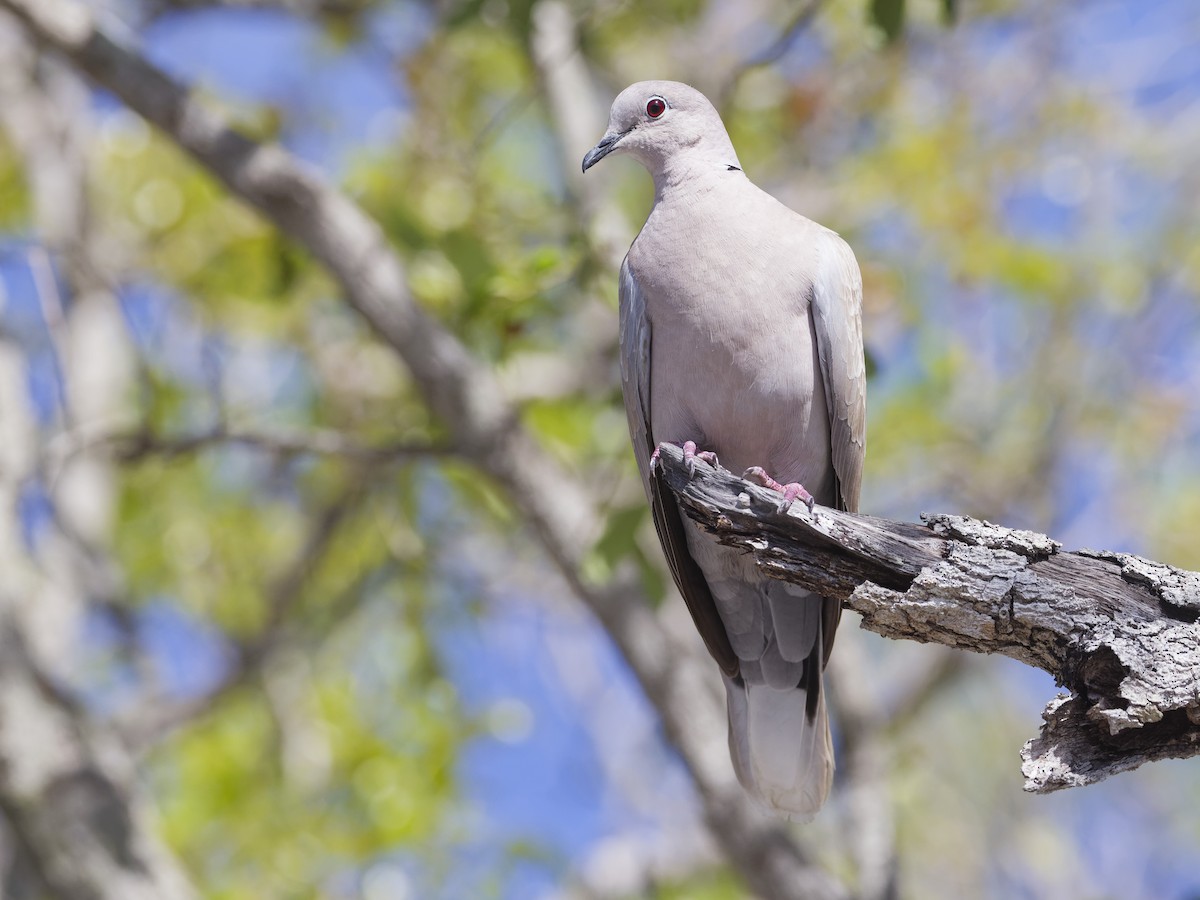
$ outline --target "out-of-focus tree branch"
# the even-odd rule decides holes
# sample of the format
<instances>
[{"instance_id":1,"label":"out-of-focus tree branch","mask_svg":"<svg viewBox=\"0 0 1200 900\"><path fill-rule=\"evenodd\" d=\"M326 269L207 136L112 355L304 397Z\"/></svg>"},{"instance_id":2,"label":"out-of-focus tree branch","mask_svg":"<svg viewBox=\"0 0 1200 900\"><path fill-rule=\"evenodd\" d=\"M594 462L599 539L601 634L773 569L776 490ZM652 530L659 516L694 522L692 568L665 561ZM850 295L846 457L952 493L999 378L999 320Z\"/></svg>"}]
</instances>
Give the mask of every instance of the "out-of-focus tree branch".
<instances>
[{"instance_id":1,"label":"out-of-focus tree branch","mask_svg":"<svg viewBox=\"0 0 1200 900\"><path fill-rule=\"evenodd\" d=\"M871 663L860 636L839 637L838 652L831 656L828 668L832 686L830 694L834 716L839 728L839 772L846 811L843 841L854 859L857 876L854 893L862 900L894 900L900 889L900 856L891 780L896 735L904 731L946 688L958 683L973 657L945 648L932 648L907 663L898 678L888 678Z\"/></svg>"},{"instance_id":2,"label":"out-of-focus tree branch","mask_svg":"<svg viewBox=\"0 0 1200 900\"><path fill-rule=\"evenodd\" d=\"M797 5L790 19L773 42L760 53L746 61L731 72L719 92L719 108L725 108L732 98L743 78L751 72L773 64L786 55L798 39L809 27L815 19L825 0L808 0L808 2Z\"/></svg>"},{"instance_id":3,"label":"out-of-focus tree branch","mask_svg":"<svg viewBox=\"0 0 1200 900\"><path fill-rule=\"evenodd\" d=\"M347 16L359 13L372 4L375 0L144 0L143 6L152 18L167 12L224 7L239 9L257 9L278 10L305 17L328 16Z\"/></svg>"},{"instance_id":4,"label":"out-of-focus tree branch","mask_svg":"<svg viewBox=\"0 0 1200 900\"><path fill-rule=\"evenodd\" d=\"M613 271L618 268L633 236L599 179L583 177L581 166L582 157L602 135L607 112L599 102L584 58L579 48L576 20L569 6L561 0L541 0L535 9L530 51L538 73L540 89L549 107L557 141L563 175L579 210L581 222L598 257Z\"/></svg>"},{"instance_id":5,"label":"out-of-focus tree branch","mask_svg":"<svg viewBox=\"0 0 1200 900\"><path fill-rule=\"evenodd\" d=\"M101 430L90 434L82 430L62 432L47 444L45 466L49 480L75 455L103 447L121 462L136 462L149 458L169 458L192 455L215 447L238 446L281 457L304 455L340 457L358 463L406 462L424 458L443 457L453 453L453 447L426 442L399 441L388 444L365 444L337 431L320 429L300 430L222 425L199 433L176 435L160 435L147 428L109 432Z\"/></svg>"},{"instance_id":6,"label":"out-of-focus tree branch","mask_svg":"<svg viewBox=\"0 0 1200 900\"><path fill-rule=\"evenodd\" d=\"M831 696L841 739L838 753L839 776L842 780L847 815L846 844L854 859L857 874L856 895L864 900L894 900L897 891L898 859L895 818L888 784L891 772L888 746L883 738L883 705L878 686L872 678L863 675L870 671L859 641L841 639L836 653L830 657L828 671L834 686Z\"/></svg>"},{"instance_id":7,"label":"out-of-focus tree branch","mask_svg":"<svg viewBox=\"0 0 1200 900\"><path fill-rule=\"evenodd\" d=\"M62 469L62 491L38 484L41 433L25 389L25 358L17 345L0 347L0 554L4 582L0 600L0 804L13 844L12 871L29 871L36 890L62 898L162 898L182 900L196 896L187 876L158 837L151 809L128 752L113 735L90 719L59 687L70 674L81 617L89 596L104 589L95 573L96 551L108 529L113 493L110 461L102 454L80 454ZM36 54L7 21L0 24L0 121L22 158L32 193L34 223L41 243L30 261L46 327L57 358L57 421L87 428L97 419L118 420L129 369L121 318L114 297L90 276L101 256L87 210L87 92L68 70ZM42 528L28 540L22 534L21 494L41 489L59 526Z\"/></svg>"},{"instance_id":8,"label":"out-of-focus tree branch","mask_svg":"<svg viewBox=\"0 0 1200 900\"><path fill-rule=\"evenodd\" d=\"M710 738L723 727L713 716L708 672L679 662L679 655L632 578L603 588L585 582L580 564L595 537L596 505L584 488L557 465L525 431L491 373L452 335L416 305L406 287L401 263L379 228L357 205L277 145L258 144L233 131L224 119L137 54L100 31L87 10L72 0L0 0L42 44L54 49L158 127L230 188L318 258L341 285L347 301L402 358L429 407L449 432L460 453L504 487L565 579L601 620L628 660L693 774L704 802L706 820L724 851L751 889L768 898L819 898L845 895L835 880L812 865L779 823L766 820L750 803L735 782L722 746Z\"/></svg>"},{"instance_id":9,"label":"out-of-focus tree branch","mask_svg":"<svg viewBox=\"0 0 1200 900\"><path fill-rule=\"evenodd\" d=\"M863 626L886 637L936 643L980 653L1001 653L1048 672L1073 692L1049 702L1040 737L1026 743L1022 756L1027 791L1044 792L1091 783L1156 759L1189 757L1200 753L1200 575L1126 554L1098 551L1066 552L1046 536L955 516L929 516L922 526L820 508L812 517L777 512L777 496L707 465L690 479L679 449L663 444L664 475L689 515L728 544L752 553L767 573L841 599L863 617Z\"/></svg>"},{"instance_id":10,"label":"out-of-focus tree branch","mask_svg":"<svg viewBox=\"0 0 1200 900\"><path fill-rule=\"evenodd\" d=\"M5 611L0 617L0 757L5 763L0 785L0 809L16 836L25 861L53 897L69 900L189 900L197 895L157 835L153 819L127 752L113 736L87 722L85 715L53 687L53 678L38 667L18 625L7 611L21 601L6 590L0 604Z\"/></svg>"},{"instance_id":11,"label":"out-of-focus tree branch","mask_svg":"<svg viewBox=\"0 0 1200 900\"><path fill-rule=\"evenodd\" d=\"M288 613L301 601L306 581L325 556L341 526L362 500L366 486L366 471L351 475L351 483L326 507L313 516L308 533L292 561L274 578L266 589L265 620L255 636L239 641L233 648L233 658L220 683L202 695L184 701L160 696L147 697L123 718L121 730L135 751L144 751L160 741L165 734L199 718L212 709L225 697L261 674L274 653L290 645L285 629Z\"/></svg>"},{"instance_id":12,"label":"out-of-focus tree branch","mask_svg":"<svg viewBox=\"0 0 1200 900\"><path fill-rule=\"evenodd\" d=\"M534 7L529 52L537 77L537 90L547 108L558 155L558 167L587 251L582 272L580 299L571 319L572 375L554 379L558 383L586 382L588 371L611 368L616 354L617 328L609 281L596 275L616 272L634 235L613 200L602 179L584 177L580 167L583 154L599 139L606 117L579 43L579 22L569 5L559 0L542 0Z\"/></svg>"}]
</instances>

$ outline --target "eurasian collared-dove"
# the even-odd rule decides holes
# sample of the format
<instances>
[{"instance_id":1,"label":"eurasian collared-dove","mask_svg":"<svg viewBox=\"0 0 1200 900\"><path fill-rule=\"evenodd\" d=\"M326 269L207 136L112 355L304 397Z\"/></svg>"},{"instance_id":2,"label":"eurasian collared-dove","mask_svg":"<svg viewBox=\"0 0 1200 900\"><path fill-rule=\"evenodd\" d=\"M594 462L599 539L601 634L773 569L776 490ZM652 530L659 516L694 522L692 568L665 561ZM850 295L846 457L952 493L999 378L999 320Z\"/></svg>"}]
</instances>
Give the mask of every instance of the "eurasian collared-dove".
<instances>
[{"instance_id":1,"label":"eurasian collared-dove","mask_svg":"<svg viewBox=\"0 0 1200 900\"><path fill-rule=\"evenodd\" d=\"M853 511L857 508L864 454L865 372L861 327L861 277L852 251L837 234L793 212L747 179L717 111L701 93L683 83L654 81L633 84L615 99L604 138L583 158L584 171L609 154L630 153L648 169L655 182L655 203L620 272L620 333L623 389L635 454L667 561L705 644L722 669L727 693L730 751L739 780L761 802L793 817L811 817L824 804L833 777L833 755L821 678L840 615L840 604L761 574L749 557L722 546L687 519L651 469L657 442L682 443L687 457L715 453L726 466L756 468L750 476L781 491L787 504L797 497Z\"/></svg>"}]
</instances>

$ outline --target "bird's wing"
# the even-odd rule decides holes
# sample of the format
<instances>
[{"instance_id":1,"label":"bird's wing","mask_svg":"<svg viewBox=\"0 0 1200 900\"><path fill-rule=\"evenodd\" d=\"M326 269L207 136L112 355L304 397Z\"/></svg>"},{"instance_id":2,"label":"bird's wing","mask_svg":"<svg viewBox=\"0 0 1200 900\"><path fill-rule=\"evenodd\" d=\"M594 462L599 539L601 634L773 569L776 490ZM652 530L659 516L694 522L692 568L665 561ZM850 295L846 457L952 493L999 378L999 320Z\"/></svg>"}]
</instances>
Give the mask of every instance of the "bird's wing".
<instances>
[{"instance_id":1,"label":"bird's wing","mask_svg":"<svg viewBox=\"0 0 1200 900\"><path fill-rule=\"evenodd\" d=\"M651 428L651 362L652 328L646 312L644 296L626 261L621 266L619 293L621 368L623 394L635 456L651 508L655 527L674 579L708 650L728 677L739 677L739 664L703 573L689 552L680 509L660 475L651 472L649 462L657 445Z\"/></svg>"},{"instance_id":2,"label":"bird's wing","mask_svg":"<svg viewBox=\"0 0 1200 900\"><path fill-rule=\"evenodd\" d=\"M838 484L837 503L842 510L854 511L858 509L865 449L866 405L866 378L862 331L862 282L858 265L850 247L835 233L825 231L811 290L811 307L830 426L832 461Z\"/></svg>"},{"instance_id":3,"label":"bird's wing","mask_svg":"<svg viewBox=\"0 0 1200 900\"><path fill-rule=\"evenodd\" d=\"M823 229L810 292L810 310L816 338L816 346L829 418L832 463L836 477L836 502L839 508L850 511L858 509L865 449L866 405L866 376L862 334L862 287L860 270L851 248L834 232ZM822 604L822 637L824 662L828 662L841 612L841 604L827 599Z\"/></svg>"}]
</instances>

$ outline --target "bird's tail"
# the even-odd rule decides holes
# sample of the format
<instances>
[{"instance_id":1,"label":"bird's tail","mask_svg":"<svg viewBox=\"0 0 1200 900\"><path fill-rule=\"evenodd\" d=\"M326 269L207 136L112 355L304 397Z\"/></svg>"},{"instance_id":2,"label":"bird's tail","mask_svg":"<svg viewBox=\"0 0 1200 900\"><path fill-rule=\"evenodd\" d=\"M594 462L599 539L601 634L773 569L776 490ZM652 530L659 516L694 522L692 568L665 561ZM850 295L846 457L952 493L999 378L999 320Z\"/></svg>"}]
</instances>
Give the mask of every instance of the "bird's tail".
<instances>
[{"instance_id":1,"label":"bird's tail","mask_svg":"<svg viewBox=\"0 0 1200 900\"><path fill-rule=\"evenodd\" d=\"M726 678L730 751L739 781L754 798L769 808L800 822L811 819L825 803L833 780L834 764L832 743L820 673L808 680L808 687L778 689L766 684L751 684ZM814 704L808 693L815 690L817 694Z\"/></svg>"}]
</instances>

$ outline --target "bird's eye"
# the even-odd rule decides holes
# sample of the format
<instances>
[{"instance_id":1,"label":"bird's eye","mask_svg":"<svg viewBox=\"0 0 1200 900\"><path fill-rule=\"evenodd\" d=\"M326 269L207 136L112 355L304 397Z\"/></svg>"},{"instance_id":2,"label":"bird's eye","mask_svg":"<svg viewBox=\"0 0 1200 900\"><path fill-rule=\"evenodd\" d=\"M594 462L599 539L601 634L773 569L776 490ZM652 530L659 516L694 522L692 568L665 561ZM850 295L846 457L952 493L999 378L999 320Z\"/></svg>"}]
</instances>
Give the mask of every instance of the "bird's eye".
<instances>
[{"instance_id":1,"label":"bird's eye","mask_svg":"<svg viewBox=\"0 0 1200 900\"><path fill-rule=\"evenodd\" d=\"M651 97L648 101L645 108L647 114L650 118L655 119L661 116L666 111L667 107L666 101L660 97Z\"/></svg>"}]
</instances>

